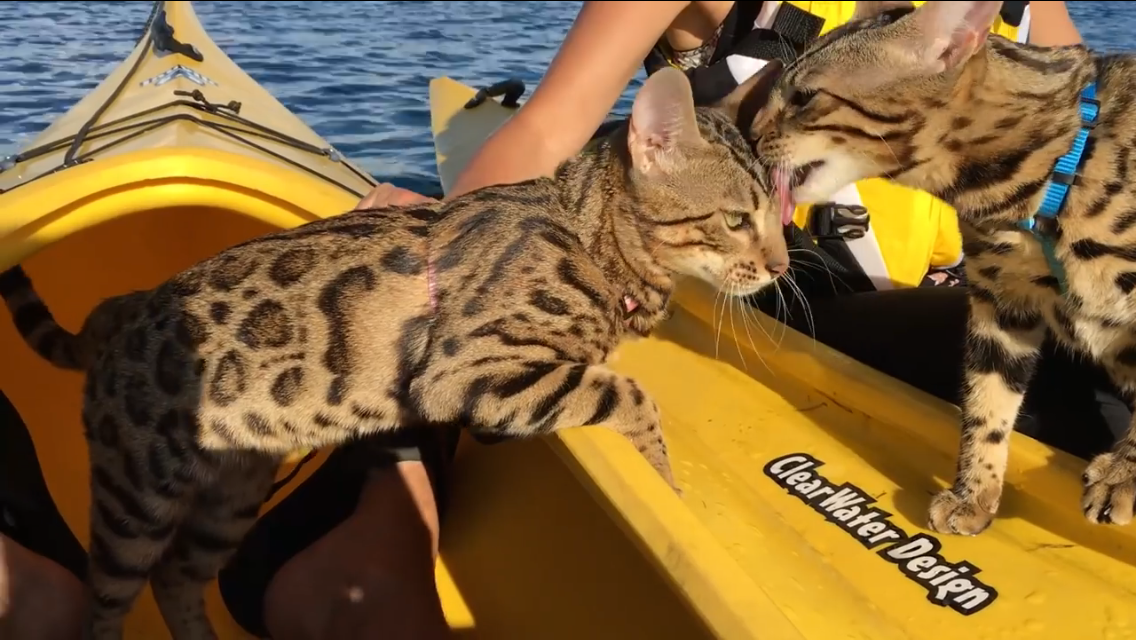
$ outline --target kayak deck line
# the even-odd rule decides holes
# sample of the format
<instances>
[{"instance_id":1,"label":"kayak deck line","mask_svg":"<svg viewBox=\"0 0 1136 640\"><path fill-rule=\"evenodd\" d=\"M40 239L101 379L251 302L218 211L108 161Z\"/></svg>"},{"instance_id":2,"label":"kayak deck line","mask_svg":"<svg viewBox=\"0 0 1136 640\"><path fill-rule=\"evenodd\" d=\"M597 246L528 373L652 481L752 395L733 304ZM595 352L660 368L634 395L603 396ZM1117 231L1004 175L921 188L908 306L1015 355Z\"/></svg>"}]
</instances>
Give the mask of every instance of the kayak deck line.
<instances>
[{"instance_id":1,"label":"kayak deck line","mask_svg":"<svg viewBox=\"0 0 1136 640\"><path fill-rule=\"evenodd\" d=\"M45 144L39 145L0 160L0 173L20 163L56 152L66 146L68 150L64 160L60 165L8 188L5 193L73 166L93 160L95 156L135 137L142 136L159 127L180 121L184 121L211 129L326 181L360 198L365 194L325 174L243 137L257 137L291 147L298 150L325 157L338 164L343 159L332 146L318 147L240 116L241 102L232 100L226 104L210 102L199 88L188 91L174 89L173 95L190 99L179 99L101 124L93 124L93 118L76 133ZM179 113L148 119L141 118L175 107L184 107L248 127L244 129L225 122L207 120L188 113ZM74 154L83 143L120 135L99 148L92 149L80 155ZM344 165L355 175L373 185L375 181L372 177L350 165Z\"/></svg>"}]
</instances>

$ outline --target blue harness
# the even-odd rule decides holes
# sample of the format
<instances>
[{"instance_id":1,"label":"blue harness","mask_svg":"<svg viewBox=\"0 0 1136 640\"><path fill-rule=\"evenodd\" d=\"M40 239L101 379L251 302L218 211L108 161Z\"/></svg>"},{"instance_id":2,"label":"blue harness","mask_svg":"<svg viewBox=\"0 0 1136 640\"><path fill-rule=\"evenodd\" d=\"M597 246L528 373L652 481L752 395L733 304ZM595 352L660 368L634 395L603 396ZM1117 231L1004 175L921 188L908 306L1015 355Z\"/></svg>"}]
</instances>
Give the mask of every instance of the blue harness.
<instances>
[{"instance_id":1,"label":"blue harness","mask_svg":"<svg viewBox=\"0 0 1136 640\"><path fill-rule=\"evenodd\" d=\"M1059 281L1061 292L1065 293L1067 285L1064 267L1056 255L1055 240L1052 235L1037 229L1037 218L1042 217L1055 221L1063 207L1070 187L1077 182L1087 140L1092 128L1096 126L1100 105L1096 98L1097 83L1094 81L1081 92L1080 107L1082 126L1076 136L1071 150L1057 160L1041 205L1034 217L1019 223L1022 228L1032 232L1041 245L1050 267L1051 272Z\"/></svg>"}]
</instances>

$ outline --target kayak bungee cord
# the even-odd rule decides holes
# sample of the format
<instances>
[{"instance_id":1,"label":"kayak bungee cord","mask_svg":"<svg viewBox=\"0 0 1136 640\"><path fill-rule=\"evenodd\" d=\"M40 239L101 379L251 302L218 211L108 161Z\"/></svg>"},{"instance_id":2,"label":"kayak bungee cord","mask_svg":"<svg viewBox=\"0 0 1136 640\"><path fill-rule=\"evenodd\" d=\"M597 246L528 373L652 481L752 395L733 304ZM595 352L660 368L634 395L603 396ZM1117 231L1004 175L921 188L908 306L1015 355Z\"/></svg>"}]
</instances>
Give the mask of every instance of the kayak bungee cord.
<instances>
[{"instance_id":1,"label":"kayak bungee cord","mask_svg":"<svg viewBox=\"0 0 1136 640\"><path fill-rule=\"evenodd\" d=\"M143 44L137 59L111 94L74 135L35 147L0 160L0 174L18 164L69 147L62 164L0 192L5 193L76 165L91 161L98 154L157 128L176 121L188 121L217 132L300 169L361 198L363 194L316 170L250 140L245 136L256 137L314 155L324 156L337 163L343 162L342 156L333 148L316 146L239 116L240 102L220 104L210 102L199 89L190 92L175 90L173 95L191 98L190 100L180 99L98 125L99 119L118 97L133 77L151 50L161 50L185 56L200 62L204 59L194 45L180 42L173 37L173 30L166 20L163 2L157 0L136 45ZM177 106L186 107L242 126L204 119L193 114L181 113L143 120L138 119ZM117 135L124 135L86 153L77 153L83 143ZM374 178L349 164L343 163L350 171L369 185L377 184Z\"/></svg>"},{"instance_id":2,"label":"kayak bungee cord","mask_svg":"<svg viewBox=\"0 0 1136 640\"><path fill-rule=\"evenodd\" d=\"M66 168L84 161L75 159L79 149L87 134L97 123L99 119L118 97L146 58L147 49L152 47L153 37L153 26L160 9L161 3L156 1L153 7L135 47L149 36L149 40L141 50L133 65L108 98L96 109L92 115L80 128L74 137L70 147L65 155L62 167Z\"/></svg>"}]
</instances>

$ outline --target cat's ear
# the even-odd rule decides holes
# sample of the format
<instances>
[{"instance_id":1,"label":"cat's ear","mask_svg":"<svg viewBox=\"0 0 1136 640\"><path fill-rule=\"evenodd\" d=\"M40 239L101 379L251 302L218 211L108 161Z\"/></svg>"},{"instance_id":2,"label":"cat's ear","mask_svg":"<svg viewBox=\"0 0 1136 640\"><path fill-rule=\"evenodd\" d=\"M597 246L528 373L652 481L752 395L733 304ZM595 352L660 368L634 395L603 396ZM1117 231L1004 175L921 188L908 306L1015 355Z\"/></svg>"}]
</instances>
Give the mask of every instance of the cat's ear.
<instances>
[{"instance_id":1,"label":"cat's ear","mask_svg":"<svg viewBox=\"0 0 1136 640\"><path fill-rule=\"evenodd\" d=\"M920 6L911 17L918 27L914 52L926 72L934 74L955 68L964 63L985 43L995 20L999 15L1004 2L931 0Z\"/></svg>"},{"instance_id":2,"label":"cat's ear","mask_svg":"<svg viewBox=\"0 0 1136 640\"><path fill-rule=\"evenodd\" d=\"M768 62L715 106L725 112L736 125L745 133L750 133L752 125L761 111L767 104L770 96L784 68L783 62L775 59Z\"/></svg>"},{"instance_id":3,"label":"cat's ear","mask_svg":"<svg viewBox=\"0 0 1136 640\"><path fill-rule=\"evenodd\" d=\"M629 152L636 169L643 174L666 173L675 170L682 158L685 146L703 141L697 127L692 90L689 81L683 72L672 67L665 67L653 73L647 78L635 97L632 109L628 137Z\"/></svg>"},{"instance_id":4,"label":"cat's ear","mask_svg":"<svg viewBox=\"0 0 1136 640\"><path fill-rule=\"evenodd\" d=\"M914 3L907 1L877 1L869 2L857 0L855 4L855 11L850 21L855 21L874 17L887 11L900 8L914 8Z\"/></svg>"}]
</instances>

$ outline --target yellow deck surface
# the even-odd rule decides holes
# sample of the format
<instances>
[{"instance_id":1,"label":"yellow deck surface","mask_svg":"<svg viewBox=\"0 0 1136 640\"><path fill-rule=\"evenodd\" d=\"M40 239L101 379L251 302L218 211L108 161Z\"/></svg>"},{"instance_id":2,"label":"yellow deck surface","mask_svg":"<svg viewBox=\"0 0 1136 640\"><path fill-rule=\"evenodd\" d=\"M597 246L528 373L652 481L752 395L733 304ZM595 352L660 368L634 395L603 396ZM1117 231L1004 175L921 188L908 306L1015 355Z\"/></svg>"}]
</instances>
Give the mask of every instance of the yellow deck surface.
<instances>
[{"instance_id":1,"label":"yellow deck surface","mask_svg":"<svg viewBox=\"0 0 1136 640\"><path fill-rule=\"evenodd\" d=\"M702 287L683 288L678 313L654 338L623 347L615 366L636 376L660 402L684 499L675 497L627 442L602 428L585 426L541 441L464 447L456 465L437 576L447 618L461 637L508 638L952 638L1119 638L1132 636L1136 610L1136 548L1133 529L1094 528L1083 522L1077 508L1081 463L1016 435L1002 516L988 532L974 539L927 539L949 563L970 562L987 591L936 572L956 604L976 603L985 595L985 608L969 617L929 600L927 588L904 576L903 568L857 541L834 520L852 511L824 515L781 487L765 470L784 457L790 485L814 482L789 456L811 456L826 481L860 490L888 513L853 527L867 535L920 535L926 500L950 475L955 446L954 411L765 319L763 327L778 337L777 349L750 320L748 336L737 311L718 332L710 327L714 296ZM22 262L63 325L74 329L98 299L158 282L197 260L258 233L344 212L370 187L349 165L246 133L242 136L335 182L218 132L203 121L253 129L182 105L169 107L98 130L80 148L85 153L116 140L88 162L36 179L61 164L66 147L0 173L0 269ZM173 92L198 90L213 103L241 102L240 116L323 149L329 145L242 72L208 38L186 1L163 3L177 39L197 46L205 61L138 49L97 88L27 147L67 140L97 111L141 55L141 65L97 122L106 124L179 99ZM79 420L81 376L55 370L30 353L7 320L0 320L0 384L31 428L52 494L82 542L87 540L88 473ZM449 185L471 149L508 115L495 103L462 112L472 89L441 78L432 84L430 96L442 184ZM148 640L168 637L147 593L130 619L128 637ZM211 611L224 638L244 638L213 594ZM198 117L142 126L138 122L178 114ZM919 571L934 561L910 558Z\"/></svg>"}]
</instances>

